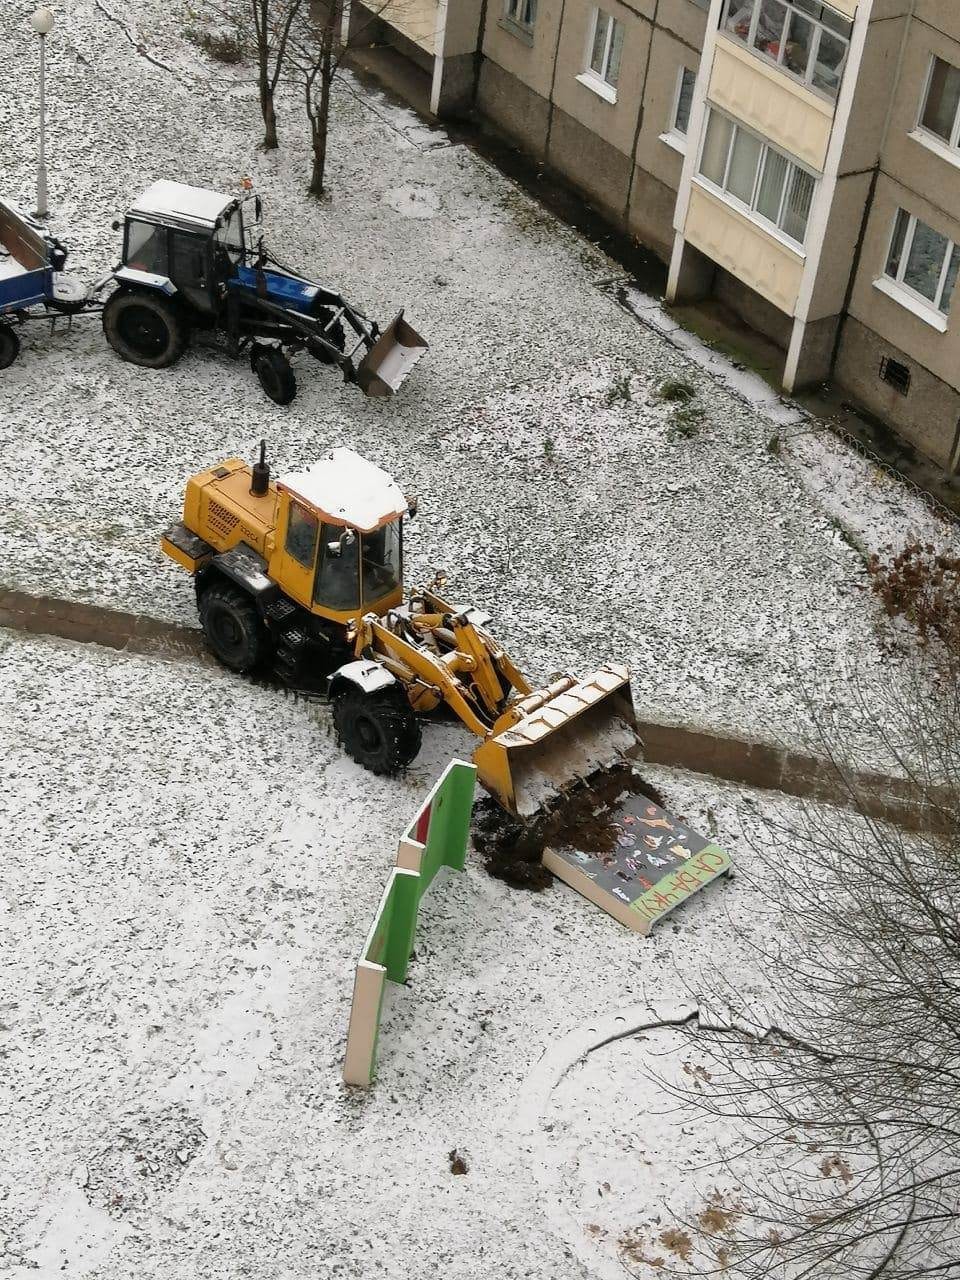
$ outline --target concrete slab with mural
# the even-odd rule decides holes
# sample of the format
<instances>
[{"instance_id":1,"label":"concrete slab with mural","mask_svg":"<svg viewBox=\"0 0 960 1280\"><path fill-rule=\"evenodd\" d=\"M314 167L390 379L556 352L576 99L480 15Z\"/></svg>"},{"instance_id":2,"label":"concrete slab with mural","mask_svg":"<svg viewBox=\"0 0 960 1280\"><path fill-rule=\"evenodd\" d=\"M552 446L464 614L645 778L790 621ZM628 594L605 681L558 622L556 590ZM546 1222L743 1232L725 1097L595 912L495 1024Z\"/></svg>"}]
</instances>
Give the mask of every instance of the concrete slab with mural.
<instances>
[{"instance_id":1,"label":"concrete slab with mural","mask_svg":"<svg viewBox=\"0 0 960 1280\"><path fill-rule=\"evenodd\" d=\"M670 812L638 790L630 790L635 774L625 779L623 791L586 820L576 821L543 852L543 864L554 874L631 929L646 935L657 921L721 875L732 873L731 859L722 847L694 831L686 819Z\"/></svg>"}]
</instances>

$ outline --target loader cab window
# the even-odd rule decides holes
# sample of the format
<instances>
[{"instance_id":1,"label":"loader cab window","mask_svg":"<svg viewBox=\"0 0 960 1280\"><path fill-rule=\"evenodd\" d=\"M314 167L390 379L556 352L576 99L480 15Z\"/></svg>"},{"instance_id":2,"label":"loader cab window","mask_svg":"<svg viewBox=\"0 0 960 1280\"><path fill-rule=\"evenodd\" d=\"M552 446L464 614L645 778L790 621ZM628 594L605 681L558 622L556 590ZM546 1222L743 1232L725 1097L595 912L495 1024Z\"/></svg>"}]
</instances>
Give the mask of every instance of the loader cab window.
<instances>
[{"instance_id":1,"label":"loader cab window","mask_svg":"<svg viewBox=\"0 0 960 1280\"><path fill-rule=\"evenodd\" d=\"M306 508L295 502L290 502L285 548L286 552L306 568L312 568L316 555L319 522L316 516Z\"/></svg>"},{"instance_id":2,"label":"loader cab window","mask_svg":"<svg viewBox=\"0 0 960 1280\"><path fill-rule=\"evenodd\" d=\"M126 231L125 265L134 269L163 276L168 276L167 251L167 235L166 228L134 219L128 219Z\"/></svg>"},{"instance_id":3,"label":"loader cab window","mask_svg":"<svg viewBox=\"0 0 960 1280\"><path fill-rule=\"evenodd\" d=\"M397 520L371 533L362 534L362 557L361 564L362 598L364 605L381 599L395 590L401 583L401 522Z\"/></svg>"},{"instance_id":4,"label":"loader cab window","mask_svg":"<svg viewBox=\"0 0 960 1280\"><path fill-rule=\"evenodd\" d=\"M322 527L321 549L314 591L314 602L320 606L336 610L356 609L359 605L361 535L357 534L349 541L344 537L345 529L341 526L325 523ZM333 543L338 547L339 553L330 550Z\"/></svg>"}]
</instances>

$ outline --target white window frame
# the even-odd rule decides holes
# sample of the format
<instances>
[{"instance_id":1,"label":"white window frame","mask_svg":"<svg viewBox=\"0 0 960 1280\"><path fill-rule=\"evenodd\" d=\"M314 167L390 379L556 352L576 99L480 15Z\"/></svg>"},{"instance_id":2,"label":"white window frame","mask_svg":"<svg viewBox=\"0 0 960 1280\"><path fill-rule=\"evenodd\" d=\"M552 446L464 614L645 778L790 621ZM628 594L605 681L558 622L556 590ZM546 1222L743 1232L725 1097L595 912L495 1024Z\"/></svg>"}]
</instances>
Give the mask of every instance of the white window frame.
<instances>
[{"instance_id":1,"label":"white window frame","mask_svg":"<svg viewBox=\"0 0 960 1280\"><path fill-rule=\"evenodd\" d=\"M696 85L697 71L682 64L679 68L671 101L668 127L664 133L660 135L660 140L682 154L686 155L689 127L685 132L679 129L677 119L685 75L691 75ZM691 114L693 104L691 101Z\"/></svg>"},{"instance_id":2,"label":"white window frame","mask_svg":"<svg viewBox=\"0 0 960 1280\"><path fill-rule=\"evenodd\" d=\"M502 20L504 25L517 29L527 35L533 35L537 14L537 0L503 0L503 11ZM530 13L529 17L523 17L524 13Z\"/></svg>"},{"instance_id":3,"label":"white window frame","mask_svg":"<svg viewBox=\"0 0 960 1280\"><path fill-rule=\"evenodd\" d=\"M912 249L917 224L921 223L934 231L938 230L906 210L898 208L894 215L891 230L886 242L881 276L873 282L876 288L892 297L942 333L947 328L949 313L942 310L940 305L954 251L958 244L940 231L947 243L938 283L936 301L932 301L906 282L904 278ZM887 267L893 248L900 211L908 215L908 222L896 276L888 274Z\"/></svg>"},{"instance_id":4,"label":"white window frame","mask_svg":"<svg viewBox=\"0 0 960 1280\"><path fill-rule=\"evenodd\" d=\"M588 35L584 59L585 65L584 71L576 77L577 81L595 92L610 103L615 104L617 100L617 85L612 84L607 80L614 37L617 25L623 28L623 38L625 42L626 31L623 25L612 13L598 5L594 5L592 19L588 25ZM591 64L592 54L601 15L608 20L609 24L605 41L602 62L602 73L596 73Z\"/></svg>"},{"instance_id":5,"label":"white window frame","mask_svg":"<svg viewBox=\"0 0 960 1280\"><path fill-rule=\"evenodd\" d=\"M919 134L924 142L929 142L934 149L945 149L953 160L960 160L960 103L957 110L949 139L945 139L923 125L923 118L926 112L933 79L935 64L939 61L956 70L960 69L952 64L932 53L929 60L914 133Z\"/></svg>"},{"instance_id":6,"label":"white window frame","mask_svg":"<svg viewBox=\"0 0 960 1280\"><path fill-rule=\"evenodd\" d=\"M791 180L791 168L801 171L812 179L811 212L817 195L821 175L802 163L790 154L775 147L762 135L748 128L724 112L710 105L704 123L699 144L694 180L728 204L745 214L749 219L797 253L803 254L806 236L810 225L809 213L803 241L798 241L775 222L765 216L755 206L763 180L768 153L787 161L788 165L778 210L778 218L782 218ZM748 135L761 143L761 153L752 188L750 202L746 202L726 189L738 131ZM701 169L710 118L713 113L726 119L733 127L725 159L724 171L720 185L702 173Z\"/></svg>"},{"instance_id":7,"label":"white window frame","mask_svg":"<svg viewBox=\"0 0 960 1280\"><path fill-rule=\"evenodd\" d=\"M797 13L815 28L805 74L801 77L784 63L785 47L782 41L776 58L756 47L755 40L763 0L752 0L753 7L749 29L746 37L740 37L725 25L729 4L736 0L724 0L720 20L720 33L742 44L754 55L775 66L792 79L826 100L833 102L837 100L846 68L851 38L843 35L799 9L789 0L779 0L788 11ZM837 90L834 94L812 83L822 36L824 32L845 43L847 51L839 67ZM844 14L836 11L838 17L849 20Z\"/></svg>"}]
</instances>

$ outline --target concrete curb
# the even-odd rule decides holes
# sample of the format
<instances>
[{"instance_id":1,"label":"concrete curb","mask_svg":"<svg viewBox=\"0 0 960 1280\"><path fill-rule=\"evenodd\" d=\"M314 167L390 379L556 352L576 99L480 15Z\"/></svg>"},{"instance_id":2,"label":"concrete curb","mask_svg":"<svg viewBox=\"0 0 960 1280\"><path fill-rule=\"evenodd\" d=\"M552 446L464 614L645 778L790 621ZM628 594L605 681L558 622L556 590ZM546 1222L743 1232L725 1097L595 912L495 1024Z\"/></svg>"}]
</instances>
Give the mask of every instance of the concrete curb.
<instances>
[{"instance_id":1,"label":"concrete curb","mask_svg":"<svg viewBox=\"0 0 960 1280\"><path fill-rule=\"evenodd\" d=\"M874 819L891 822L909 831L938 831L944 825L937 809L924 804L909 780L877 774L841 774L828 760L802 754L770 743L756 742L688 727L641 720L638 726L645 745L644 757L651 763L688 770L740 785L782 792L799 798L854 809ZM0 628L106 646L125 652L176 660L211 661L199 629L163 623L151 618L93 605L33 595L0 587ZM944 797L943 808L949 813L950 797Z\"/></svg>"}]
</instances>

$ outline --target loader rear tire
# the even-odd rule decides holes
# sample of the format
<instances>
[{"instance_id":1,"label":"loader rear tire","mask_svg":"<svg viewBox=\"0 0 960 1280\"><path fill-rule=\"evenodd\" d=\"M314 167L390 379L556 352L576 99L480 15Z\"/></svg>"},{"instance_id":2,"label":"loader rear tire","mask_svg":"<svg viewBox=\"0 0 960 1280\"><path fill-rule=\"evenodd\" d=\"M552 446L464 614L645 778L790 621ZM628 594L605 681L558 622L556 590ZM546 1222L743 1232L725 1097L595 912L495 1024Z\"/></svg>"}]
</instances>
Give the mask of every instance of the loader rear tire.
<instances>
[{"instance_id":1,"label":"loader rear tire","mask_svg":"<svg viewBox=\"0 0 960 1280\"><path fill-rule=\"evenodd\" d=\"M242 673L252 672L262 665L267 655L268 641L265 629L253 601L238 588L227 582L215 582L204 590L199 602L200 620L208 646L219 660L230 669Z\"/></svg>"},{"instance_id":2,"label":"loader rear tire","mask_svg":"<svg viewBox=\"0 0 960 1280\"><path fill-rule=\"evenodd\" d=\"M141 367L158 369L172 366L182 355L188 341L188 328L175 307L164 295L143 290L120 289L108 299L102 314L102 324L108 343L125 360Z\"/></svg>"},{"instance_id":3,"label":"loader rear tire","mask_svg":"<svg viewBox=\"0 0 960 1280\"><path fill-rule=\"evenodd\" d=\"M251 352L251 365L265 394L275 403L286 406L295 398L297 390L295 377L290 362L278 348L264 345L256 345Z\"/></svg>"},{"instance_id":4,"label":"loader rear tire","mask_svg":"<svg viewBox=\"0 0 960 1280\"><path fill-rule=\"evenodd\" d=\"M377 775L394 776L412 762L419 752L421 745L421 730L419 722L402 690L394 686L368 693L354 685L346 684L332 693L333 717L339 739L346 753L356 762Z\"/></svg>"}]
</instances>

